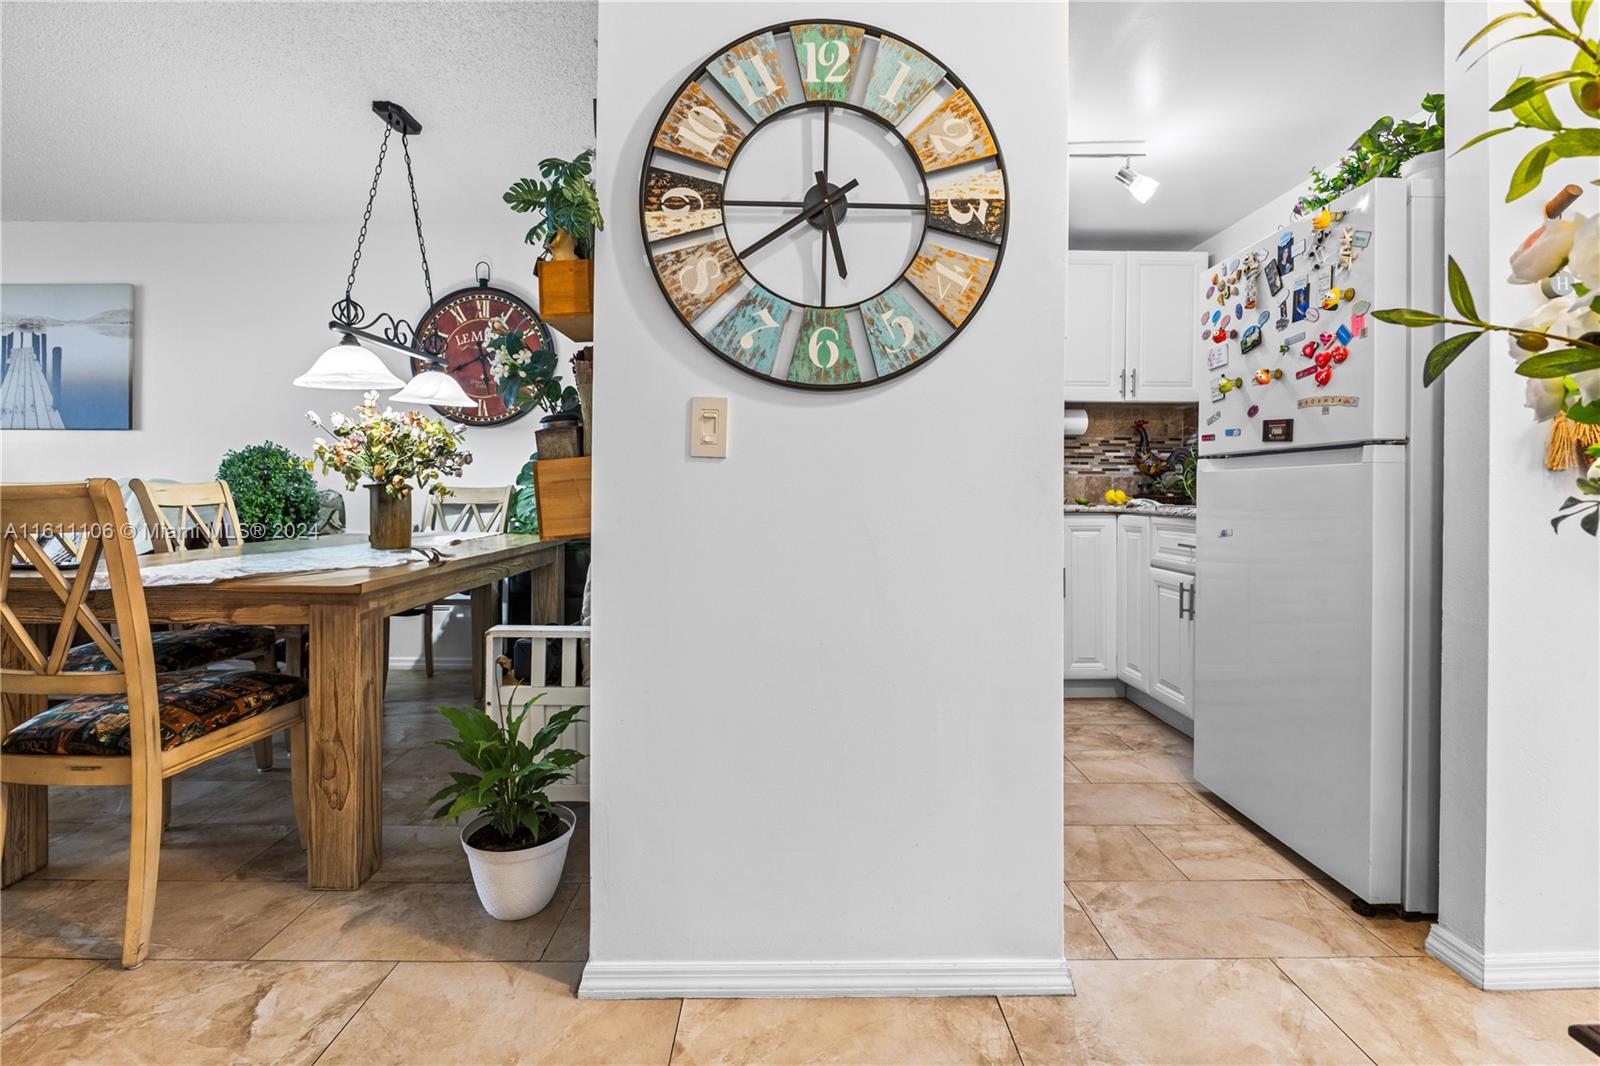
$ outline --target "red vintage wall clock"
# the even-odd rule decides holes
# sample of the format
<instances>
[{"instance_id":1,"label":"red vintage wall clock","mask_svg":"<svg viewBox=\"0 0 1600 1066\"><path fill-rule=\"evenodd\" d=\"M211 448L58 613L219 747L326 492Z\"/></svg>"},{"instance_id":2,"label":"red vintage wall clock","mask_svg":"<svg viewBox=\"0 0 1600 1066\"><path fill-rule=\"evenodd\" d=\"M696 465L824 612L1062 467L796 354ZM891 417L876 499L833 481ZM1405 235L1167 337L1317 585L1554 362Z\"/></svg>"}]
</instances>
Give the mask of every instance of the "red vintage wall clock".
<instances>
[{"instance_id":1,"label":"red vintage wall clock","mask_svg":"<svg viewBox=\"0 0 1600 1066\"><path fill-rule=\"evenodd\" d=\"M669 97L644 154L640 183L640 228L653 273L679 319L707 349L746 372L790 387L827 390L877 385L919 367L947 348L972 319L993 286L1006 242L1011 212L1002 155L991 124L970 88L939 59L895 33L853 22L793 21L757 29L701 61Z\"/></svg>"},{"instance_id":2,"label":"red vintage wall clock","mask_svg":"<svg viewBox=\"0 0 1600 1066\"><path fill-rule=\"evenodd\" d=\"M491 366L493 354L483 346L489 330L499 335L514 329L525 333L529 349L553 348L550 332L533 308L522 298L506 290L491 287L486 271L475 286L456 290L438 299L420 319L415 334L425 337L432 329L445 341L444 356L448 372L477 404L474 408L434 407L435 412L448 419L473 426L489 426L507 423L527 413L534 404L526 401L508 407L501 398ZM413 359L413 373L429 368L420 360Z\"/></svg>"}]
</instances>

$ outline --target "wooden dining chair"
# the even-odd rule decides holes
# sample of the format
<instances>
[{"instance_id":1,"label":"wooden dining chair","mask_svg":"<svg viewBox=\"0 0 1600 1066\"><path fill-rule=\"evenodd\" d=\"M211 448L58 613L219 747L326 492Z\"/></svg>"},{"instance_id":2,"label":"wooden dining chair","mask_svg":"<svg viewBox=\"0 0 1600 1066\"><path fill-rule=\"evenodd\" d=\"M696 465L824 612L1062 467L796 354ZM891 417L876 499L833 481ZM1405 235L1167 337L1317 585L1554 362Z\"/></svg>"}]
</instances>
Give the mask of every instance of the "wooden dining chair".
<instances>
[{"instance_id":1,"label":"wooden dining chair","mask_svg":"<svg viewBox=\"0 0 1600 1066\"><path fill-rule=\"evenodd\" d=\"M164 812L163 782L175 774L284 730L290 734L292 806L304 841L307 788L304 706L308 685L299 677L256 671L193 671L158 676L154 643L126 509L115 481L95 478L83 483L0 486L0 661L5 697L38 712L8 731L0 745L0 782L17 785L130 787L132 816L127 903L121 961L130 969L147 956L154 910ZM49 609L50 621L24 623L12 605L14 588L29 566L28 583L59 604L59 621ZM80 629L89 636L109 667L83 669L70 666L73 642ZM116 634L89 608L89 592L101 573L109 593ZM77 566L58 566L46 545L61 538L78 544ZM5 789L0 788L0 835L5 830ZM46 707L48 697L63 700Z\"/></svg>"},{"instance_id":2,"label":"wooden dining chair","mask_svg":"<svg viewBox=\"0 0 1600 1066\"><path fill-rule=\"evenodd\" d=\"M421 532L463 532L502 533L506 530L516 486L452 488L449 497L429 496L420 527ZM434 677L433 611L439 607L449 608L453 604L470 601L470 594L459 594L443 600L399 612L400 617L422 616L423 620L423 643L425 672L427 677ZM388 648L388 624L386 620L385 649ZM384 667L387 672L387 654Z\"/></svg>"},{"instance_id":3,"label":"wooden dining chair","mask_svg":"<svg viewBox=\"0 0 1600 1066\"><path fill-rule=\"evenodd\" d=\"M229 485L223 480L200 483L165 483L131 479L130 487L139 504L156 553L178 553L239 544L244 538ZM262 671L276 670L276 632L271 626L204 625L196 627L159 632L155 635L157 670L163 673L235 659L249 661ZM254 752L257 769L265 771L274 766L271 737L259 742Z\"/></svg>"}]
</instances>

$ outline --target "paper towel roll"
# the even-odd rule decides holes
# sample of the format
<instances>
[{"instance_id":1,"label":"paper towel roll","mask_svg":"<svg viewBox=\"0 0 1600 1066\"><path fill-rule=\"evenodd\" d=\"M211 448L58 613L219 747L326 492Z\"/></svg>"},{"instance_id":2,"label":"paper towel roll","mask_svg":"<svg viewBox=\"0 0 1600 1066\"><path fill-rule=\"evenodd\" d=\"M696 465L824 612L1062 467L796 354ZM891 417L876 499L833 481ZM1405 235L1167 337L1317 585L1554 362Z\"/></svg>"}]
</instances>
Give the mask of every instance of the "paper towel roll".
<instances>
[{"instance_id":1,"label":"paper towel roll","mask_svg":"<svg viewBox=\"0 0 1600 1066\"><path fill-rule=\"evenodd\" d=\"M1087 430L1089 421L1087 410L1083 409L1064 409L1064 437L1082 436Z\"/></svg>"}]
</instances>

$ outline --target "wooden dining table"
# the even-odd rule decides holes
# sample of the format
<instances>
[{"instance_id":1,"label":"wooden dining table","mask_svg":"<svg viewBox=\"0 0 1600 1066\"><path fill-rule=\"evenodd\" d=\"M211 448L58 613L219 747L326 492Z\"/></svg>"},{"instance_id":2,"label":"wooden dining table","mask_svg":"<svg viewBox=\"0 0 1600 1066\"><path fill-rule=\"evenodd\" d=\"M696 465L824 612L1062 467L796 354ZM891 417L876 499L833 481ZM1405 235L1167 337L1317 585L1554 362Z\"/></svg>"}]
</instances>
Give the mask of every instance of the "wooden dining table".
<instances>
[{"instance_id":1,"label":"wooden dining table","mask_svg":"<svg viewBox=\"0 0 1600 1066\"><path fill-rule=\"evenodd\" d=\"M185 553L140 557L151 622L253 624L290 629L297 660L299 626L309 631L307 724L309 787L306 822L309 886L320 889L355 890L382 864L382 723L386 618L458 593L471 592L474 697L481 701L485 682L484 631L500 621L500 581L517 574L531 574L533 623L560 623L564 581L563 542L514 533L457 540L418 538L417 544L437 547L438 556L390 566L358 566L285 573L253 572L211 581L161 583L154 571L203 559L238 557L239 569L270 568L267 557L276 553L335 548L366 543L364 534L345 534L306 539L262 542ZM6 786L8 807L2 882L7 885L45 866L48 860L47 789L42 786ZM60 618L60 601L34 576L15 571L6 601L25 623L51 622ZM3 725L7 731L44 707L43 698L6 694ZM109 593L91 593L91 608L110 621Z\"/></svg>"}]
</instances>

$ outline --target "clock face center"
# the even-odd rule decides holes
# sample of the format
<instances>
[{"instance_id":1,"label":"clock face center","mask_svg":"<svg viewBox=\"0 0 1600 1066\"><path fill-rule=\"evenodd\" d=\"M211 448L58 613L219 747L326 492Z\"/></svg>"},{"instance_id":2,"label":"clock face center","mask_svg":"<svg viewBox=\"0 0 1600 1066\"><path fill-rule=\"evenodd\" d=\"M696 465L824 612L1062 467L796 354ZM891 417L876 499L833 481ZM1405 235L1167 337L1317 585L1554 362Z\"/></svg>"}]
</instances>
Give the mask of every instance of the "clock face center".
<instances>
[{"instance_id":1,"label":"clock face center","mask_svg":"<svg viewBox=\"0 0 1600 1066\"><path fill-rule=\"evenodd\" d=\"M826 195L830 201L830 207L824 209L807 219L808 224L817 230L825 229L827 216L831 212L836 225L844 220L848 212L848 195L840 195L840 186L830 181L825 192L814 185L804 197L802 214L817 207Z\"/></svg>"}]
</instances>

